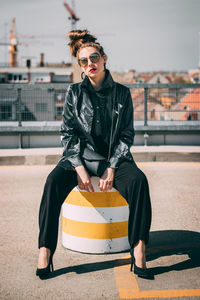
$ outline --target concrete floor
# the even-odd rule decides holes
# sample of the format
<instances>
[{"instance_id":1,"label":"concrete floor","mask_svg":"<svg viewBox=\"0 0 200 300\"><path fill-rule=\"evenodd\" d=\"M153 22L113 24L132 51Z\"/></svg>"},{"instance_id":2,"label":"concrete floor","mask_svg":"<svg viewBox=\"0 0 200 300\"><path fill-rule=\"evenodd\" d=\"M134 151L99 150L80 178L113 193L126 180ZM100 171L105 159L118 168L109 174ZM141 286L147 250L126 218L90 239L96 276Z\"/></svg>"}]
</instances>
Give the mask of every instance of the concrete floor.
<instances>
[{"instance_id":1,"label":"concrete floor","mask_svg":"<svg viewBox=\"0 0 200 300\"><path fill-rule=\"evenodd\" d=\"M41 281L35 274L38 252L37 246L38 226L38 212L44 183L47 175L54 166L0 166L0 180L1 192L0 203L1 207L0 214L0 230L1 234L0 247L1 280L0 285L0 299L13 299L17 300L30 299L86 299L90 300L97 299L124 299L147 298L156 299L160 298L167 299L172 297L179 299L200 299L200 179L200 162L147 162L145 163L137 163L147 176L149 182L153 213L149 247L147 253L148 267L152 269L155 275L155 281L142 280L129 272L130 262L129 253L108 254L100 255L83 254L65 249L61 243L61 225L60 227L58 247L54 257L54 263L55 271L48 280Z\"/></svg>"}]
</instances>

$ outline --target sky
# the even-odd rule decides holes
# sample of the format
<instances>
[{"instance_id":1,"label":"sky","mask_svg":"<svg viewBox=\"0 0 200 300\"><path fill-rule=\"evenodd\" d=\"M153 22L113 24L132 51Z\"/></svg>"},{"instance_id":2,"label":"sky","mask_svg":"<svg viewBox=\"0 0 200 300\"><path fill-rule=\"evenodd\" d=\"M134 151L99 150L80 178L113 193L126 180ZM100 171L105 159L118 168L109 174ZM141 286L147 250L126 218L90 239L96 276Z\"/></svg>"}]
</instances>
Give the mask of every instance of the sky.
<instances>
[{"instance_id":1,"label":"sky","mask_svg":"<svg viewBox=\"0 0 200 300\"><path fill-rule=\"evenodd\" d=\"M124 72L133 69L139 72L144 71L186 71L192 69L196 69L200 63L200 0L97 0L74 0L75 4L76 15L80 18L76 25L77 29L87 29L98 38L98 40L102 45L108 57L107 68L113 71ZM26 58L32 57L32 64L39 62L41 52L45 53L45 62L71 62L68 46L67 34L71 29L71 21L68 19L69 15L63 4L64 0L0 0L0 42L5 41L5 35L8 36L10 30L12 17L16 17L16 26L19 42L23 43L19 47L19 63L25 63ZM8 59L7 50L5 46L0 46L0 63ZM36 35L35 39L30 39L30 35ZM65 0L70 6L72 0ZM24 34L28 37L23 38Z\"/></svg>"}]
</instances>

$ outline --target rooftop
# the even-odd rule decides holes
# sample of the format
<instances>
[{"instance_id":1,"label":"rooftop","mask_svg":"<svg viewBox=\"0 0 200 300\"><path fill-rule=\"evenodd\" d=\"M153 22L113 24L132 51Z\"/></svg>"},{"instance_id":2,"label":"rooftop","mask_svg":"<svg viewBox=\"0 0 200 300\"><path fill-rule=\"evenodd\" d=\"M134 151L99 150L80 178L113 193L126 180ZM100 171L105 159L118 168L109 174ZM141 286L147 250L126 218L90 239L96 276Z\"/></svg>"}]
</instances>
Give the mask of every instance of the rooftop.
<instances>
[{"instance_id":1,"label":"rooftop","mask_svg":"<svg viewBox=\"0 0 200 300\"><path fill-rule=\"evenodd\" d=\"M71 75L72 71L72 67L65 67L61 68L57 67L33 67L29 68L25 67L7 67L5 68L0 68L0 73L29 73L27 72L34 73L54 73L58 75Z\"/></svg>"}]
</instances>

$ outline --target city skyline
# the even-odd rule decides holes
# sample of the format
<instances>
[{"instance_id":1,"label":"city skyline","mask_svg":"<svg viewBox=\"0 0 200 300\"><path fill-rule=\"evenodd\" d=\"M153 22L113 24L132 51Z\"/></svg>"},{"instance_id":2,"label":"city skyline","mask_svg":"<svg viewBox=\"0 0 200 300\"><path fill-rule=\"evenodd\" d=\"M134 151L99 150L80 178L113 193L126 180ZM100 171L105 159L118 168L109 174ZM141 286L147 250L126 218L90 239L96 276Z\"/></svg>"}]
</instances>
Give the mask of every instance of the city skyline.
<instances>
[{"instance_id":1,"label":"city skyline","mask_svg":"<svg viewBox=\"0 0 200 300\"><path fill-rule=\"evenodd\" d=\"M198 16L200 9L200 1L196 0L170 0L166 1L162 0L142 0L138 1L134 0L112 0L108 1L76 0L76 14L81 20L77 22L76 29L83 29L87 28L90 32L96 34L99 42L103 45L104 49L108 56L108 62L107 67L113 71L123 72L132 69L139 71L179 71L192 69L196 69L199 63L200 49L200 21ZM1 10L0 36L2 42L5 35L8 36L11 24L12 17L16 17L16 22L17 32L20 42L26 42L27 46L19 46L19 63L24 62L22 58L32 57L32 63L40 61L40 53L45 53L45 62L70 62L71 60L67 43L67 34L71 29L71 21L68 19L69 15L63 4L63 0L37 0L33 2L29 0L7 1L0 0ZM0 47L0 62L5 61L7 55L5 47ZM22 38L21 35L36 35L35 39ZM66 1L70 6L72 1Z\"/></svg>"}]
</instances>

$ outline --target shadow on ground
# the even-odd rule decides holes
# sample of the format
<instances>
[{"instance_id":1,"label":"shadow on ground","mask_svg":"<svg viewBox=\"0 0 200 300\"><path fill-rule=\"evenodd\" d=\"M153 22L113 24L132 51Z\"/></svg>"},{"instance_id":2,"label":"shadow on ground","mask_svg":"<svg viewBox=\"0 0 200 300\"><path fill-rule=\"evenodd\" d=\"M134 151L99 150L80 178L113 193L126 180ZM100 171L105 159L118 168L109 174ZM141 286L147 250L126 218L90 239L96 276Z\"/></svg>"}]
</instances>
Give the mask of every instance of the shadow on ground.
<instances>
[{"instance_id":1,"label":"shadow on ground","mask_svg":"<svg viewBox=\"0 0 200 300\"><path fill-rule=\"evenodd\" d=\"M173 265L151 268L152 273L156 275L168 272L175 270L178 271L200 267L200 233L191 231L177 230L168 230L164 231L155 231L150 233L150 237L149 242L147 249L147 261L151 261L161 257L173 255L188 255L188 259L182 262ZM78 274L87 273L100 270L111 269L115 267L130 264L130 258L123 258L102 262L97 262L62 268L54 271L48 278L53 278L67 273L74 272Z\"/></svg>"},{"instance_id":2,"label":"shadow on ground","mask_svg":"<svg viewBox=\"0 0 200 300\"><path fill-rule=\"evenodd\" d=\"M200 266L200 233L191 231L179 230L168 230L164 231L156 231L150 233L150 241L147 250L147 261L151 261L160 257L174 255L188 255L188 259L182 262L169 266L165 266L152 268L154 275L156 275L172 271L174 270L179 271L188 269L192 269Z\"/></svg>"}]
</instances>

